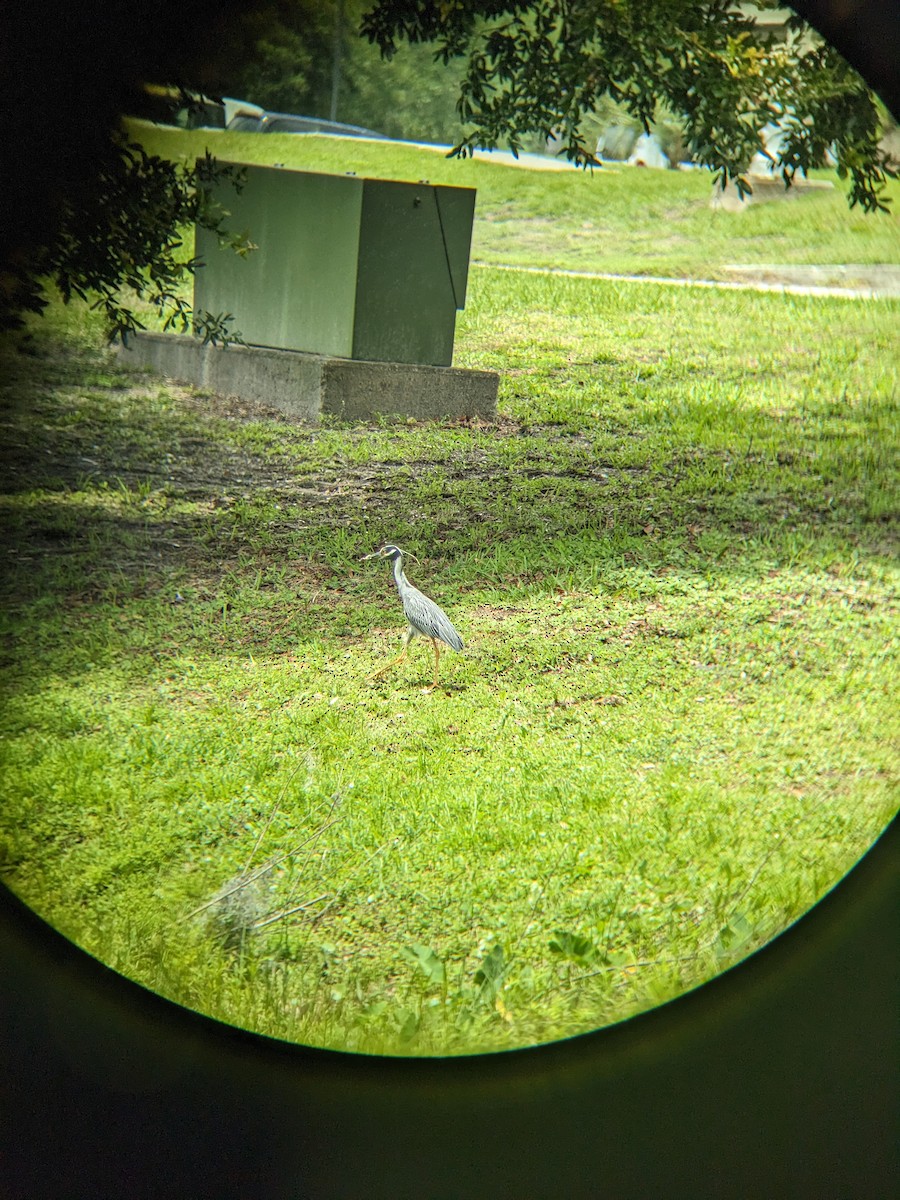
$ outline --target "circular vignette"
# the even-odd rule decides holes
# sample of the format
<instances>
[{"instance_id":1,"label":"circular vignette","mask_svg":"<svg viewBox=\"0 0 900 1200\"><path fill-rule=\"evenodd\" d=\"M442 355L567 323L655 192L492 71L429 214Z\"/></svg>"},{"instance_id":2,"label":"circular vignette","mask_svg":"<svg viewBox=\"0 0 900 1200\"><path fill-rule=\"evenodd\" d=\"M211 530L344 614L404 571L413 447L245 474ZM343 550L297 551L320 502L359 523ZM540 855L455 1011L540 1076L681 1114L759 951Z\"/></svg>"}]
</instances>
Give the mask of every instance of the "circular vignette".
<instances>
[{"instance_id":1,"label":"circular vignette","mask_svg":"<svg viewBox=\"0 0 900 1200\"><path fill-rule=\"evenodd\" d=\"M236 1033L146 996L59 938L7 896L5 951L18 970L3 977L4 1022L16 1051L6 1064L18 1129L27 1128L41 1154L28 1155L24 1138L10 1157L37 1195L48 1176L61 1195L100 1194L125 1179L127 1194L165 1194L169 1184L182 1182L190 1195L334 1195L473 1194L517 1182L523 1194L551 1194L554 1181L570 1194L596 1195L590 1176L623 1194L648 1194L635 1181L673 1184L667 1194L703 1194L701 1168L723 1184L716 1194L741 1194L733 1171L770 1183L819 1184L818 1195L842 1179L857 1195L878 1194L889 1158L882 1117L897 1097L889 1067L875 1051L888 1011L884 998L897 981L884 935L896 910L886 899L896 863L897 824L830 895L775 942L701 989L618 1029L600 1031L566 1044L458 1063L362 1063L345 1055L271 1046L252 1035ZM697 1065L723 1015L684 1017L695 1057L675 1067L658 1050L661 1026L679 1009L716 1008L714 996L732 988L731 1017L754 971L784 978L780 1017L755 998L748 1017L758 1034L729 1057L733 1025L712 1057L720 1074L703 1097L708 1133L754 1144L753 1152L706 1137L691 1142L691 1123L659 1097L696 1096ZM646 1137L604 1142L607 1176L597 1162L595 1134L615 1103L636 1124L647 1115ZM192 1066L203 1059L203 1085L181 1106L171 1082L183 1078L170 1046L173 1037ZM798 6L866 74L828 4ZM624 1036L653 1082L643 1091L610 1046ZM828 1062L852 1022L862 1073L851 1074L846 1059ZM793 1081L779 1052L792 1042L810 1054L811 1075L793 1058ZM36 1094L47 1102L49 1147L28 1108ZM808 1012L826 997L833 1009L812 1040ZM822 1151L838 1143L838 1116L851 1133L840 1165ZM806 1140L786 1106L806 1094ZM650 1132L668 1128L663 1163L653 1160ZM778 1152L765 1167L757 1147L774 1132ZM788 1134L811 1155L789 1163ZM355 1135L350 1158L330 1121ZM323 1085L323 1095L303 1089L310 1078ZM889 81L875 85L890 105ZM758 1091L748 1109L747 1078ZM554 1139L548 1147L539 1131L547 1126ZM233 1064L219 1076L215 1070L228 1056ZM712 1119L712 1100L728 1117ZM852 1107L865 1094L879 1103ZM252 1111L262 1093L273 1103ZM155 1011L149 1029L144 1020L148 1005ZM859 34L859 10L850 26Z\"/></svg>"}]
</instances>

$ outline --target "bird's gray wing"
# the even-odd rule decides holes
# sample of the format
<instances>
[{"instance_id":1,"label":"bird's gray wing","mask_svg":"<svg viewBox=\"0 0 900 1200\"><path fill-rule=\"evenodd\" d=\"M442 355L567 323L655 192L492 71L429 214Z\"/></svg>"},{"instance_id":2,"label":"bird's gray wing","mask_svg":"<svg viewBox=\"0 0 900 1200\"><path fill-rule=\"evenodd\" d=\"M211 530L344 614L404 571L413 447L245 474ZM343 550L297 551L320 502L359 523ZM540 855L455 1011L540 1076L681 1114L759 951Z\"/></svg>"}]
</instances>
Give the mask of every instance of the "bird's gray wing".
<instances>
[{"instance_id":1,"label":"bird's gray wing","mask_svg":"<svg viewBox=\"0 0 900 1200\"><path fill-rule=\"evenodd\" d=\"M410 587L405 593L403 599L404 612L411 625L423 636L439 639L458 651L463 649L462 639L447 616L440 607L417 589Z\"/></svg>"}]
</instances>

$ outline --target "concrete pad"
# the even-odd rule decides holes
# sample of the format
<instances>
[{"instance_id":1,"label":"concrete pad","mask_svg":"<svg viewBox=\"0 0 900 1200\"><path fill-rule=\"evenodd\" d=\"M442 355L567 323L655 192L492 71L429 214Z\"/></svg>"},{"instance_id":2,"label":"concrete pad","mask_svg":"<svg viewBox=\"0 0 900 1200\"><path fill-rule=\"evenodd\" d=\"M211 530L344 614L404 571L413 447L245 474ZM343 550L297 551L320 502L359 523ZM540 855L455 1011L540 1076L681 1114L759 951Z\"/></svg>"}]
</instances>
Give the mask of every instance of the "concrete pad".
<instances>
[{"instance_id":1,"label":"concrete pad","mask_svg":"<svg viewBox=\"0 0 900 1200\"><path fill-rule=\"evenodd\" d=\"M763 176L750 172L746 177L754 191L741 198L733 181L729 181L723 191L720 186L714 185L710 201L711 208L729 212L743 212L752 204L763 202L792 202L811 192L833 189L833 183L825 180L811 180L800 177L795 178L790 188L786 188L783 180L778 176L767 174Z\"/></svg>"},{"instance_id":2,"label":"concrete pad","mask_svg":"<svg viewBox=\"0 0 900 1200\"><path fill-rule=\"evenodd\" d=\"M422 420L455 417L494 418L499 377L496 373L412 364L352 360L281 349L236 345L226 347L207 345L195 338L170 334L140 333L132 336L127 347L119 347L118 354L123 365L148 368L168 379L223 395L268 405L301 420L317 422L323 413L345 420L368 420L378 415L400 415Z\"/></svg>"}]
</instances>

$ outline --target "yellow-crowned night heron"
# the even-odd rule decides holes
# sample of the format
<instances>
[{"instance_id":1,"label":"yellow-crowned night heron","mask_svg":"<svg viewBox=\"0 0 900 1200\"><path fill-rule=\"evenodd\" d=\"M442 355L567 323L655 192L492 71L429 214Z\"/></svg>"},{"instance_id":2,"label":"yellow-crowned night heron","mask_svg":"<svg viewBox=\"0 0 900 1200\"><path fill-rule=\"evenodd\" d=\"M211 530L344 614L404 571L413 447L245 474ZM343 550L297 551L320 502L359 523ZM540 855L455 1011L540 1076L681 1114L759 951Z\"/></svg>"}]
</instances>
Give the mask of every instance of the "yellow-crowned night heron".
<instances>
[{"instance_id":1,"label":"yellow-crowned night heron","mask_svg":"<svg viewBox=\"0 0 900 1200\"><path fill-rule=\"evenodd\" d=\"M391 561L394 580L402 602L404 613L409 624L404 639L403 651L400 656L375 673L375 678L403 661L406 657L411 640L417 635L431 640L435 659L433 686L437 686L441 641L457 651L463 650L463 642L458 632L440 607L411 584L406 577L403 568L403 551L395 545L387 543L371 554L364 556L363 561L374 558L386 558Z\"/></svg>"}]
</instances>

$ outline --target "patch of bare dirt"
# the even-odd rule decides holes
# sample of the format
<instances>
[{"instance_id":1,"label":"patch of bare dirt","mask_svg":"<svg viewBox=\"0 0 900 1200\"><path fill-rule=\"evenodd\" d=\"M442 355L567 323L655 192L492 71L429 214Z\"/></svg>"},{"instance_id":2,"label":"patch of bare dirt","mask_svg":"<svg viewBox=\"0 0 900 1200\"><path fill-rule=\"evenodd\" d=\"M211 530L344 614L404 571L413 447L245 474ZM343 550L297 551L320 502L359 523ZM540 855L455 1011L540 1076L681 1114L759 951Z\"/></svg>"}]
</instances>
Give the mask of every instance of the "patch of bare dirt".
<instances>
[{"instance_id":1,"label":"patch of bare dirt","mask_svg":"<svg viewBox=\"0 0 900 1200\"><path fill-rule=\"evenodd\" d=\"M830 264L808 265L727 264L722 268L727 277L747 283L842 290L853 292L863 291L882 296L900 296L900 264Z\"/></svg>"}]
</instances>

